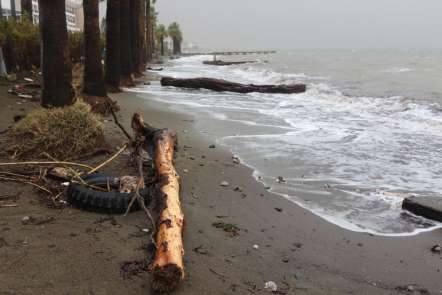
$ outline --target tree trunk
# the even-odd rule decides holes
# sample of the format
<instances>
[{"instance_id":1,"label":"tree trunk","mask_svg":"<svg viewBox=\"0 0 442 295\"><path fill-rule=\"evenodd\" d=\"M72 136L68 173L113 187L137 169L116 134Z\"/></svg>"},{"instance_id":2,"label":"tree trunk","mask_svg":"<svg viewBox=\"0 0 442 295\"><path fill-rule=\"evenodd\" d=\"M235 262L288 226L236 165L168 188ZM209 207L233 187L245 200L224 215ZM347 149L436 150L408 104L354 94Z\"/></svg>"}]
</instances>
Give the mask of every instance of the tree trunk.
<instances>
[{"instance_id":1,"label":"tree trunk","mask_svg":"<svg viewBox=\"0 0 442 295\"><path fill-rule=\"evenodd\" d=\"M302 84L278 85L263 85L245 84L235 83L219 79L205 78L182 79L176 78L166 77L161 78L161 85L195 89L200 89L202 88L220 92L224 92L226 91L240 93L249 93L253 92L268 93L279 93L284 94L301 93L306 91L306 85Z\"/></svg>"},{"instance_id":2,"label":"tree trunk","mask_svg":"<svg viewBox=\"0 0 442 295\"><path fill-rule=\"evenodd\" d=\"M42 105L45 107L60 107L72 104L74 96L73 88L71 84L72 80L72 68L69 50L65 9L65 0L39 0L40 29L41 33L42 53L42 72L43 76L42 95Z\"/></svg>"},{"instance_id":3,"label":"tree trunk","mask_svg":"<svg viewBox=\"0 0 442 295\"><path fill-rule=\"evenodd\" d=\"M0 0L0 20L4 19L3 18L3 14L2 1Z\"/></svg>"},{"instance_id":4,"label":"tree trunk","mask_svg":"<svg viewBox=\"0 0 442 295\"><path fill-rule=\"evenodd\" d=\"M132 77L133 69L133 64L131 40L131 20L130 5L129 0L124 0L120 2L120 9L121 13L120 18L120 42L121 76L121 84L125 86L133 86L134 84Z\"/></svg>"},{"instance_id":5,"label":"tree trunk","mask_svg":"<svg viewBox=\"0 0 442 295\"><path fill-rule=\"evenodd\" d=\"M98 0L83 0L84 24L84 38L85 58L84 81L84 86L83 93L90 95L103 97L107 96L103 74L101 52L99 20L99 15Z\"/></svg>"},{"instance_id":6,"label":"tree trunk","mask_svg":"<svg viewBox=\"0 0 442 295\"><path fill-rule=\"evenodd\" d=\"M150 154L153 159L157 182L152 196L160 203L160 209L155 240L157 246L155 259L151 267L153 275L152 287L155 292L170 292L177 288L184 278L184 266L183 259L184 251L182 235L183 235L184 217L179 196L180 188L180 179L178 174L173 165L174 154L177 142L177 136L175 131L170 129L159 130L145 125L141 114L134 114L132 121L132 126L136 134L146 138L144 147Z\"/></svg>"},{"instance_id":7,"label":"tree trunk","mask_svg":"<svg viewBox=\"0 0 442 295\"><path fill-rule=\"evenodd\" d=\"M178 38L174 37L172 38L173 44L173 54L175 55L179 54L179 42Z\"/></svg>"},{"instance_id":8,"label":"tree trunk","mask_svg":"<svg viewBox=\"0 0 442 295\"><path fill-rule=\"evenodd\" d=\"M164 57L165 53L164 38L160 38L161 53L162 57L163 55Z\"/></svg>"},{"instance_id":9,"label":"tree trunk","mask_svg":"<svg viewBox=\"0 0 442 295\"><path fill-rule=\"evenodd\" d=\"M155 37L155 19L152 11L152 14L150 18L150 24L151 22L150 29L150 35L151 41L150 39L151 54L151 58L152 60L155 53L156 49L155 48L156 44L154 43L156 42Z\"/></svg>"},{"instance_id":10,"label":"tree trunk","mask_svg":"<svg viewBox=\"0 0 442 295\"><path fill-rule=\"evenodd\" d=\"M147 63L146 54L146 24L147 20L146 15L146 4L145 0L141 0L141 4L140 15L139 14L140 19L139 26L140 38L141 48L140 46L141 66L141 71L144 72Z\"/></svg>"},{"instance_id":11,"label":"tree trunk","mask_svg":"<svg viewBox=\"0 0 442 295\"><path fill-rule=\"evenodd\" d=\"M10 0L10 2L11 14L12 18L16 20L17 19L16 10L15 0Z\"/></svg>"},{"instance_id":12,"label":"tree trunk","mask_svg":"<svg viewBox=\"0 0 442 295\"><path fill-rule=\"evenodd\" d=\"M137 76L141 76L143 71L142 60L142 33L140 23L144 13L141 8L141 3L145 0L130 0L131 22L131 37L133 70L133 73Z\"/></svg>"},{"instance_id":13,"label":"tree trunk","mask_svg":"<svg viewBox=\"0 0 442 295\"><path fill-rule=\"evenodd\" d=\"M120 0L107 0L106 27L106 62L105 60L106 68L106 75L105 79L107 84L116 90L119 89L120 84L121 70L120 43Z\"/></svg>"},{"instance_id":14,"label":"tree trunk","mask_svg":"<svg viewBox=\"0 0 442 295\"><path fill-rule=\"evenodd\" d=\"M151 10L151 5L150 0L146 0L146 63L151 61L152 60L151 35Z\"/></svg>"},{"instance_id":15,"label":"tree trunk","mask_svg":"<svg viewBox=\"0 0 442 295\"><path fill-rule=\"evenodd\" d=\"M22 19L26 18L32 22L33 20L33 13L32 0L21 0L21 7Z\"/></svg>"},{"instance_id":16,"label":"tree trunk","mask_svg":"<svg viewBox=\"0 0 442 295\"><path fill-rule=\"evenodd\" d=\"M3 51L1 46L0 48L0 77L6 76L8 74L7 71L3 56Z\"/></svg>"}]
</instances>

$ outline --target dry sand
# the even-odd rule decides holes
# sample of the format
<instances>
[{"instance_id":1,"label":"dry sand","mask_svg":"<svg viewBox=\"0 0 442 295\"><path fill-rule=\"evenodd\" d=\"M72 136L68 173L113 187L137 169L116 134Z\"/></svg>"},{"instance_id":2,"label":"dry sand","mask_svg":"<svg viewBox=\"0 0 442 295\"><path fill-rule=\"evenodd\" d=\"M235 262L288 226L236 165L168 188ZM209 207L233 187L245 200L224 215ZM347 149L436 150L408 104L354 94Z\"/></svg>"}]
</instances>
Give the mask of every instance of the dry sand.
<instances>
[{"instance_id":1,"label":"dry sand","mask_svg":"<svg viewBox=\"0 0 442 295\"><path fill-rule=\"evenodd\" d=\"M192 120L197 119L170 111L163 105L146 101L129 92L112 96L123 107L119 116L127 127L133 111L143 112L146 122L157 127L169 127L178 130L180 148L175 162L183 183L182 199L186 217L185 242L185 259L187 278L176 294L271 294L264 290L265 281L274 281L279 287L280 294L442 294L442 255L430 253L431 246L442 243L442 230L401 238L380 237L347 231L330 224L293 203L266 191L264 187L253 179L251 169L233 163L231 153L221 147L209 148L212 143L205 140L193 126ZM0 208L0 294L151 294L149 274L145 271L125 279L120 268L126 262L143 261L146 257L147 234L141 230L149 226L143 212L133 213L126 217L84 212L69 206L63 209L49 209L43 196L28 187L18 184L0 182L0 195L18 195L15 208ZM5 86L0 86L0 130L11 125L14 114L25 113L32 107L29 102L18 105L19 98L7 95ZM106 123L110 144L121 146L125 139L111 121ZM127 156L123 156L106 171L117 175L134 171L126 167ZM216 222L223 222L236 225L239 229L236 236L212 226ZM47 222L37 225L22 225L23 216L31 216ZM228 187L219 186L222 181L230 182ZM98 157L92 161L98 162L104 158ZM233 190L239 186L241 191Z\"/></svg>"}]
</instances>

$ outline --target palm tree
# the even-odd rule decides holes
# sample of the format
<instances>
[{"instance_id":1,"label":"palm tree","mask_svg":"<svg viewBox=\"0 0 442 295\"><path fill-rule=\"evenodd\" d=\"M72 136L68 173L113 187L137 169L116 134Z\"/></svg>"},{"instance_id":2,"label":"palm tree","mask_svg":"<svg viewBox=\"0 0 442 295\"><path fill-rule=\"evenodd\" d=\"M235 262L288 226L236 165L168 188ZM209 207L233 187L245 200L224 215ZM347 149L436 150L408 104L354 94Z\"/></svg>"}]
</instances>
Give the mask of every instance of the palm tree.
<instances>
[{"instance_id":1,"label":"palm tree","mask_svg":"<svg viewBox=\"0 0 442 295\"><path fill-rule=\"evenodd\" d=\"M2 4L2 0L0 0L0 20L4 19L3 18L3 11Z\"/></svg>"},{"instance_id":2,"label":"palm tree","mask_svg":"<svg viewBox=\"0 0 442 295\"><path fill-rule=\"evenodd\" d=\"M83 9L85 22L84 23L84 36L85 58L84 81L84 87L83 92L86 94L103 97L107 96L103 74L103 70L102 66L100 36L98 0L83 0Z\"/></svg>"},{"instance_id":3,"label":"palm tree","mask_svg":"<svg viewBox=\"0 0 442 295\"><path fill-rule=\"evenodd\" d=\"M40 25L42 48L42 73L43 77L42 94L42 106L47 107L60 107L72 104L74 100L74 92L71 84L72 80L72 67L68 44L68 39L65 8L65 0L39 0L40 21Z\"/></svg>"},{"instance_id":4,"label":"palm tree","mask_svg":"<svg viewBox=\"0 0 442 295\"><path fill-rule=\"evenodd\" d=\"M33 15L32 0L21 0L21 4L22 18L26 18L32 22L33 18Z\"/></svg>"},{"instance_id":5,"label":"palm tree","mask_svg":"<svg viewBox=\"0 0 442 295\"><path fill-rule=\"evenodd\" d=\"M164 25L160 24L161 25L158 25L156 29L155 34L157 41L160 45L160 49L161 55L165 55L164 39L167 38L168 34L166 29Z\"/></svg>"},{"instance_id":6,"label":"palm tree","mask_svg":"<svg viewBox=\"0 0 442 295\"><path fill-rule=\"evenodd\" d=\"M107 84L115 90L119 89L120 83L121 71L120 48L120 11L121 13L120 4L120 0L107 0L106 27L106 61L105 59L106 70L105 79Z\"/></svg>"},{"instance_id":7,"label":"palm tree","mask_svg":"<svg viewBox=\"0 0 442 295\"><path fill-rule=\"evenodd\" d=\"M179 24L177 22L173 22L175 23L170 24L168 30L168 34L170 38L171 36L173 43L173 54L181 54L181 44L183 39Z\"/></svg>"},{"instance_id":8,"label":"palm tree","mask_svg":"<svg viewBox=\"0 0 442 295\"><path fill-rule=\"evenodd\" d=\"M134 85L132 77L133 69L133 65L131 39L131 20L130 5L129 0L124 0L120 2L120 49L121 71L121 83L126 86L130 86Z\"/></svg>"}]
</instances>

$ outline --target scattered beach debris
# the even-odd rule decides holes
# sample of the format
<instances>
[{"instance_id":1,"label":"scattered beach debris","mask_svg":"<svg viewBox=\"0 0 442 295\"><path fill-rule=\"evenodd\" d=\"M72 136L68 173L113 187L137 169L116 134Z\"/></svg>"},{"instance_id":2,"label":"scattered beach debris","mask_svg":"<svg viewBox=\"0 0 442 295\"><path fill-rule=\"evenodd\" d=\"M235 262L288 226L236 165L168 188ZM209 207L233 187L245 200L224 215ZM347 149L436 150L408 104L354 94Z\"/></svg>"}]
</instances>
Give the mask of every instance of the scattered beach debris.
<instances>
[{"instance_id":1,"label":"scattered beach debris","mask_svg":"<svg viewBox=\"0 0 442 295\"><path fill-rule=\"evenodd\" d=\"M137 261L124 262L121 266L120 269L120 274L125 280L130 279L134 276L137 276L142 273L150 271L149 270L149 268L148 261L144 259L143 260Z\"/></svg>"},{"instance_id":2,"label":"scattered beach debris","mask_svg":"<svg viewBox=\"0 0 442 295\"><path fill-rule=\"evenodd\" d=\"M286 183L286 181L282 176L278 176L277 178L277 182L280 183Z\"/></svg>"},{"instance_id":3,"label":"scattered beach debris","mask_svg":"<svg viewBox=\"0 0 442 295\"><path fill-rule=\"evenodd\" d=\"M264 288L266 290L269 292L277 292L278 288L277 284L273 281L269 281L265 283Z\"/></svg>"},{"instance_id":4,"label":"scattered beach debris","mask_svg":"<svg viewBox=\"0 0 442 295\"><path fill-rule=\"evenodd\" d=\"M230 185L229 182L225 181L222 181L220 184L220 186L226 187Z\"/></svg>"},{"instance_id":5,"label":"scattered beach debris","mask_svg":"<svg viewBox=\"0 0 442 295\"><path fill-rule=\"evenodd\" d=\"M439 254L442 252L442 247L440 245L436 245L431 248L431 252Z\"/></svg>"},{"instance_id":6,"label":"scattered beach debris","mask_svg":"<svg viewBox=\"0 0 442 295\"><path fill-rule=\"evenodd\" d=\"M164 68L160 67L162 68L156 68L148 67L147 70L154 71L163 71Z\"/></svg>"},{"instance_id":7,"label":"scattered beach debris","mask_svg":"<svg viewBox=\"0 0 442 295\"><path fill-rule=\"evenodd\" d=\"M241 163L239 158L234 156L232 158L233 163L238 164L240 164Z\"/></svg>"},{"instance_id":8,"label":"scattered beach debris","mask_svg":"<svg viewBox=\"0 0 442 295\"><path fill-rule=\"evenodd\" d=\"M205 247L204 245L201 245L193 249L194 252L201 255L208 255L209 253L209 252Z\"/></svg>"},{"instance_id":9,"label":"scattered beach debris","mask_svg":"<svg viewBox=\"0 0 442 295\"><path fill-rule=\"evenodd\" d=\"M240 228L234 224L231 224L223 222L215 222L211 224L213 225L212 226L216 228L221 229L225 232L229 234L233 237L239 235Z\"/></svg>"},{"instance_id":10,"label":"scattered beach debris","mask_svg":"<svg viewBox=\"0 0 442 295\"><path fill-rule=\"evenodd\" d=\"M98 116L90 112L90 106L80 101L69 107L48 109L42 108L37 108L29 113L12 128L8 134L10 141L7 151L16 158L22 158L46 153L55 158L62 160L76 157L87 154L97 148L103 147L105 143L103 126Z\"/></svg>"},{"instance_id":11,"label":"scattered beach debris","mask_svg":"<svg viewBox=\"0 0 442 295\"><path fill-rule=\"evenodd\" d=\"M216 145L214 144L212 144L210 145L209 146L210 149L215 149L216 147Z\"/></svg>"},{"instance_id":12,"label":"scattered beach debris","mask_svg":"<svg viewBox=\"0 0 442 295\"><path fill-rule=\"evenodd\" d=\"M222 92L229 91L227 92L246 93L256 92L265 93L277 93L286 94L301 93L306 91L306 84L274 85L265 85L243 84L231 82L225 80L209 78L195 78L187 79L167 77L163 77L161 80L161 86L170 86L194 89L208 89L213 91Z\"/></svg>"},{"instance_id":13,"label":"scattered beach debris","mask_svg":"<svg viewBox=\"0 0 442 295\"><path fill-rule=\"evenodd\" d=\"M281 208L275 207L275 209L277 212L281 212L284 210Z\"/></svg>"},{"instance_id":14,"label":"scattered beach debris","mask_svg":"<svg viewBox=\"0 0 442 295\"><path fill-rule=\"evenodd\" d=\"M253 249L258 250L259 250L259 245L255 244L254 246L253 244Z\"/></svg>"},{"instance_id":15,"label":"scattered beach debris","mask_svg":"<svg viewBox=\"0 0 442 295\"><path fill-rule=\"evenodd\" d=\"M184 174L185 173L189 173L189 170L187 169L183 169Z\"/></svg>"},{"instance_id":16,"label":"scattered beach debris","mask_svg":"<svg viewBox=\"0 0 442 295\"><path fill-rule=\"evenodd\" d=\"M242 192L243 189L240 187L238 186L234 188L233 191L238 192Z\"/></svg>"},{"instance_id":17,"label":"scattered beach debris","mask_svg":"<svg viewBox=\"0 0 442 295\"><path fill-rule=\"evenodd\" d=\"M38 217L28 216L24 216L21 221L23 225L41 225L53 222L55 219L54 217L50 216Z\"/></svg>"},{"instance_id":18,"label":"scattered beach debris","mask_svg":"<svg viewBox=\"0 0 442 295\"><path fill-rule=\"evenodd\" d=\"M410 285L396 287L395 289L400 292L409 294L418 295L430 295L431 293L426 289L414 284L410 284Z\"/></svg>"}]
</instances>

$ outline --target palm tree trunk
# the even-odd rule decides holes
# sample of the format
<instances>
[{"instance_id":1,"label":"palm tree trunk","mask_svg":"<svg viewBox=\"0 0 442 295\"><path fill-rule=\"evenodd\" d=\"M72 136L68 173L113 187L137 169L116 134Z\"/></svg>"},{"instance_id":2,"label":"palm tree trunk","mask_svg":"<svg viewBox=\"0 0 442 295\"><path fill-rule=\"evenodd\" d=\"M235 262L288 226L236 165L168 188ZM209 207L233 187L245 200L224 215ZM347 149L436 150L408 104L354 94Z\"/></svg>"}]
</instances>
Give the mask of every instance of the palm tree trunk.
<instances>
[{"instance_id":1,"label":"palm tree trunk","mask_svg":"<svg viewBox=\"0 0 442 295\"><path fill-rule=\"evenodd\" d=\"M141 59L140 50L141 46L140 29L139 22L140 24L140 19L141 1L145 0L130 0L130 10L131 42L132 61L133 65L133 73L137 76L141 76L142 71L141 66Z\"/></svg>"},{"instance_id":2,"label":"palm tree trunk","mask_svg":"<svg viewBox=\"0 0 442 295\"><path fill-rule=\"evenodd\" d=\"M21 5L22 19L26 18L32 22L33 18L32 12L33 14L32 4L32 0L21 0Z\"/></svg>"},{"instance_id":3,"label":"palm tree trunk","mask_svg":"<svg viewBox=\"0 0 442 295\"><path fill-rule=\"evenodd\" d=\"M0 0L0 20L4 19L3 18L3 14L2 1Z\"/></svg>"},{"instance_id":4,"label":"palm tree trunk","mask_svg":"<svg viewBox=\"0 0 442 295\"><path fill-rule=\"evenodd\" d=\"M120 84L121 68L120 45L120 0L107 0L106 27L106 78L105 76L106 83L116 90L119 88Z\"/></svg>"},{"instance_id":5,"label":"palm tree trunk","mask_svg":"<svg viewBox=\"0 0 442 295\"><path fill-rule=\"evenodd\" d=\"M103 97L107 96L103 74L101 54L99 19L99 15L98 0L83 0L83 9L85 22L84 23L85 60L84 81L84 87L83 92L86 94Z\"/></svg>"},{"instance_id":6,"label":"palm tree trunk","mask_svg":"<svg viewBox=\"0 0 442 295\"><path fill-rule=\"evenodd\" d=\"M151 61L152 59L152 46L151 39L152 32L151 28L152 24L151 17L151 5L150 0L147 0L146 3L146 63Z\"/></svg>"},{"instance_id":7,"label":"palm tree trunk","mask_svg":"<svg viewBox=\"0 0 442 295\"><path fill-rule=\"evenodd\" d=\"M0 47L0 77L6 76L7 75L7 71L6 66L4 60L2 47Z\"/></svg>"},{"instance_id":8,"label":"palm tree trunk","mask_svg":"<svg viewBox=\"0 0 442 295\"><path fill-rule=\"evenodd\" d=\"M141 4L140 13L139 17L140 17L139 27L140 35L140 41L141 45L140 49L140 53L142 65L142 69L140 70L144 71L146 66L147 61L146 58L146 24L147 20L146 9L146 4L145 0L141 0Z\"/></svg>"},{"instance_id":9,"label":"palm tree trunk","mask_svg":"<svg viewBox=\"0 0 442 295\"><path fill-rule=\"evenodd\" d=\"M15 19L17 19L16 11L15 0L10 0L11 16Z\"/></svg>"},{"instance_id":10,"label":"palm tree trunk","mask_svg":"<svg viewBox=\"0 0 442 295\"><path fill-rule=\"evenodd\" d=\"M161 55L164 56L165 54L164 39L165 38L161 38L160 40L161 44L160 43L161 49Z\"/></svg>"},{"instance_id":11,"label":"palm tree trunk","mask_svg":"<svg viewBox=\"0 0 442 295\"><path fill-rule=\"evenodd\" d=\"M132 86L133 82L132 75L133 71L131 37L131 23L130 16L131 18L130 8L130 4L128 0L124 0L120 2L120 13L121 11L120 20L120 43L121 73L121 83L125 86Z\"/></svg>"},{"instance_id":12,"label":"palm tree trunk","mask_svg":"<svg viewBox=\"0 0 442 295\"><path fill-rule=\"evenodd\" d=\"M71 84L72 80L72 68L68 44L68 40L65 9L65 0L39 0L40 29L41 33L42 51L42 72L43 76L42 95L42 106L47 107L62 107L73 103L74 94L73 89Z\"/></svg>"}]
</instances>

